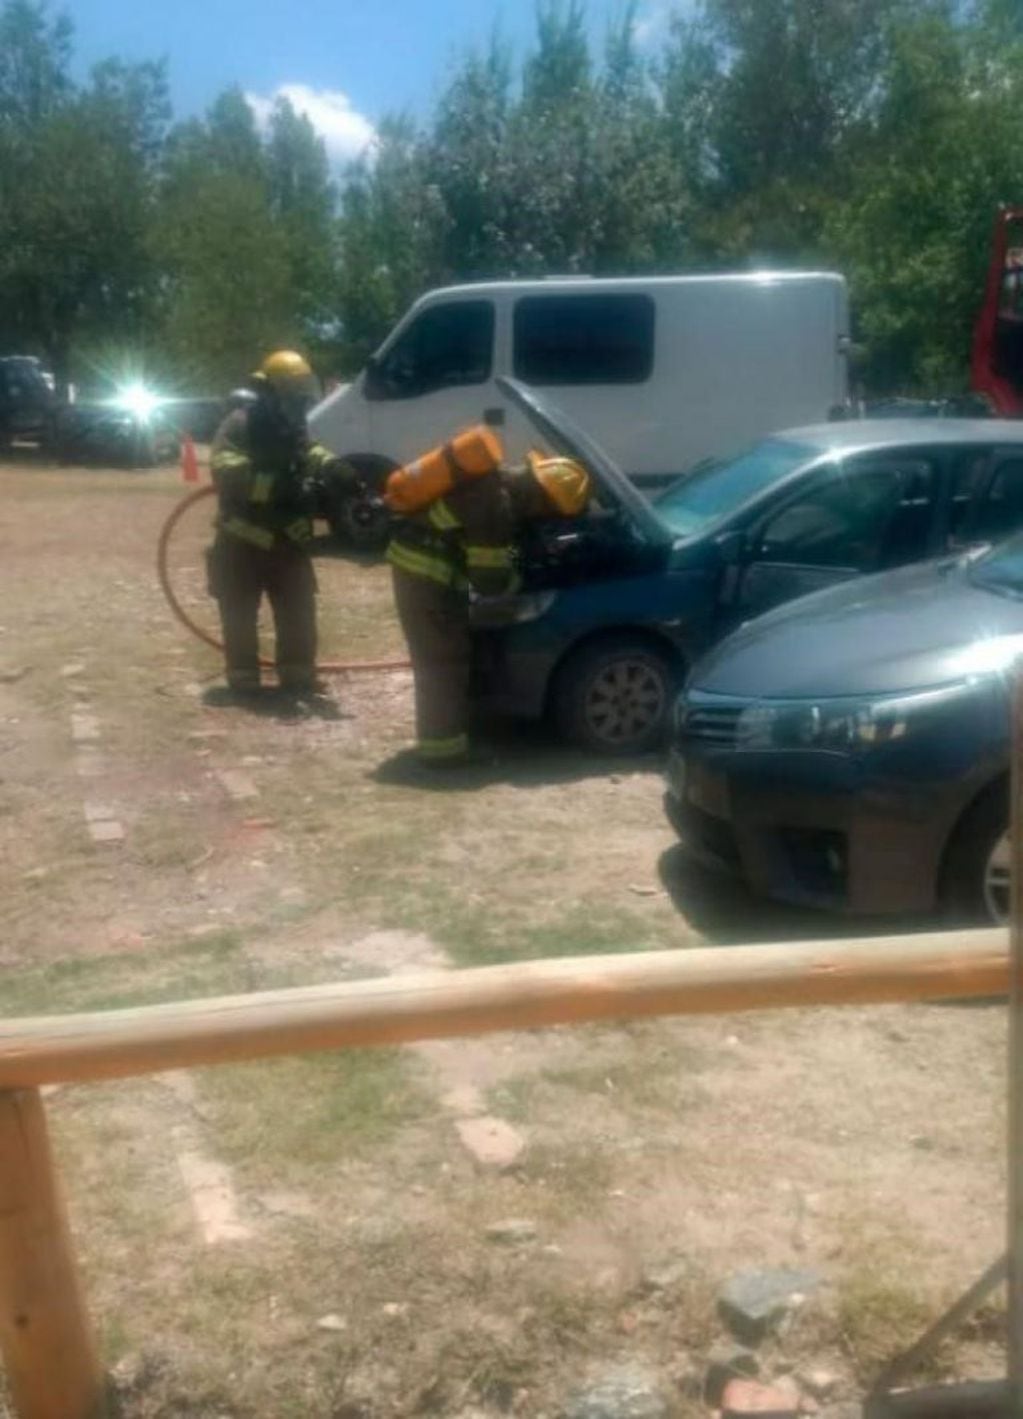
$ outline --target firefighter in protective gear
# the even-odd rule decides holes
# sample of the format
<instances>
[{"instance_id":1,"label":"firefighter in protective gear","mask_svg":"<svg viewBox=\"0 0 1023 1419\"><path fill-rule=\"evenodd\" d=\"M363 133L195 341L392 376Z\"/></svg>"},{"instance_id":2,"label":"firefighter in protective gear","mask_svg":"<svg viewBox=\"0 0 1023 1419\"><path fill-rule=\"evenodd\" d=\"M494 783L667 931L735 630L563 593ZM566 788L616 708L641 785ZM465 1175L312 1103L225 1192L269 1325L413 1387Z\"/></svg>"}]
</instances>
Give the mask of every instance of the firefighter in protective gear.
<instances>
[{"instance_id":1,"label":"firefighter in protective gear","mask_svg":"<svg viewBox=\"0 0 1023 1419\"><path fill-rule=\"evenodd\" d=\"M307 437L306 414L316 395L312 370L301 354L281 350L267 357L252 378L253 400L239 403L222 422L212 445L211 471L219 502L215 539L208 555L210 592L218 601L223 631L228 689L234 696L247 697L259 691L258 609L265 593L274 616L277 670L281 691L297 700L314 700L320 691L315 672L317 641L315 600L316 584L309 548L313 535L313 517L320 503L341 497L359 482L353 468Z\"/></svg>"},{"instance_id":2,"label":"firefighter in protective gear","mask_svg":"<svg viewBox=\"0 0 1023 1419\"><path fill-rule=\"evenodd\" d=\"M590 488L587 472L572 460L531 454L523 468L503 467L501 444L490 430L482 427L460 434L456 439L391 475L385 495L387 506L401 515L388 550L398 614L408 645L414 673L418 753L423 763L440 768L464 762L468 753L469 694L472 652L469 613L469 591L485 596L511 595L520 585L515 565L515 531L526 520L580 515L588 504Z\"/></svg>"}]
</instances>

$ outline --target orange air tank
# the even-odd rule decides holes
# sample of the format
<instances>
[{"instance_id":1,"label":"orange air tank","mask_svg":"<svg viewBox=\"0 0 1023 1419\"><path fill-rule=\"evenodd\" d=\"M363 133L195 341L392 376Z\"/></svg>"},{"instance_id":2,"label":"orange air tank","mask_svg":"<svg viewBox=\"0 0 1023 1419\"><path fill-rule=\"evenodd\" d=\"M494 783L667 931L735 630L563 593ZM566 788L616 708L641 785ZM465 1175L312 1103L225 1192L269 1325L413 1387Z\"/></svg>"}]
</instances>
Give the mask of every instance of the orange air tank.
<instances>
[{"instance_id":1,"label":"orange air tank","mask_svg":"<svg viewBox=\"0 0 1023 1419\"><path fill-rule=\"evenodd\" d=\"M503 448L499 438L487 427L479 425L462 432L446 443L392 473L387 482L384 501L393 512L405 515L415 513L450 492L459 482L489 474L497 469L503 459Z\"/></svg>"}]
</instances>

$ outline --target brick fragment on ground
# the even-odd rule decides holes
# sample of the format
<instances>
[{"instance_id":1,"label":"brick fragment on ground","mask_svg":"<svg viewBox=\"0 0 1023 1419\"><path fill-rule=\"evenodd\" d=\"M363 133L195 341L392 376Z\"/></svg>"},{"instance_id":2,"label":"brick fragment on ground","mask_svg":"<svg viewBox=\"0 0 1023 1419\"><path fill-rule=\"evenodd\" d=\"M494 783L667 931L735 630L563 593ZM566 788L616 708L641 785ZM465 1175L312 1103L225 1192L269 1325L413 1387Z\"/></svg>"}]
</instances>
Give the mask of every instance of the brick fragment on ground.
<instances>
[{"instance_id":1,"label":"brick fragment on ground","mask_svg":"<svg viewBox=\"0 0 1023 1419\"><path fill-rule=\"evenodd\" d=\"M704 1397L710 1405L715 1406L719 1404L730 1382L739 1378L756 1379L760 1371L758 1358L751 1350L733 1343L724 1343L714 1347L708 1358L706 1378L704 1384Z\"/></svg>"},{"instance_id":2,"label":"brick fragment on ground","mask_svg":"<svg viewBox=\"0 0 1023 1419\"><path fill-rule=\"evenodd\" d=\"M798 1400L789 1389L771 1386L752 1380L739 1378L731 1380L726 1387L722 1400L722 1419L745 1419L745 1416L755 1415L762 1419L800 1419L800 1408Z\"/></svg>"},{"instance_id":3,"label":"brick fragment on ground","mask_svg":"<svg viewBox=\"0 0 1023 1419\"><path fill-rule=\"evenodd\" d=\"M513 1168L520 1159L525 1149L525 1141L521 1134L505 1121L491 1116L458 1119L456 1125L461 1141L480 1167L501 1172Z\"/></svg>"},{"instance_id":4,"label":"brick fragment on ground","mask_svg":"<svg viewBox=\"0 0 1023 1419\"><path fill-rule=\"evenodd\" d=\"M71 729L73 741L78 744L93 743L99 740L99 723L95 716L82 713L74 713L71 717Z\"/></svg>"},{"instance_id":5,"label":"brick fragment on ground","mask_svg":"<svg viewBox=\"0 0 1023 1419\"><path fill-rule=\"evenodd\" d=\"M84 812L86 820L89 824L116 820L116 813L109 805L87 801L84 805Z\"/></svg>"},{"instance_id":6,"label":"brick fragment on ground","mask_svg":"<svg viewBox=\"0 0 1023 1419\"><path fill-rule=\"evenodd\" d=\"M240 770L229 770L218 770L216 777L231 800L237 802L244 802L258 797L258 789L249 775Z\"/></svg>"}]
</instances>

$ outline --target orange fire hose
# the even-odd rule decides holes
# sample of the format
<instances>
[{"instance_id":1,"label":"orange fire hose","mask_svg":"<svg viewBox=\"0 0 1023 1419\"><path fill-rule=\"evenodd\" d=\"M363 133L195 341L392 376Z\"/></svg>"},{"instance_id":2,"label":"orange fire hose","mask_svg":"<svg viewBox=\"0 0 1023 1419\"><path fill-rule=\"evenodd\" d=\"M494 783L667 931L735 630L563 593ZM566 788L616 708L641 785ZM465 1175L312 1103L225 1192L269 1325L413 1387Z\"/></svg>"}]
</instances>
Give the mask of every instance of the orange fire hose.
<instances>
[{"instance_id":1,"label":"orange fire hose","mask_svg":"<svg viewBox=\"0 0 1023 1419\"><path fill-rule=\"evenodd\" d=\"M190 493L174 508L164 524L159 537L157 555L157 572L161 588L175 618L195 636L213 649L222 653L224 649L222 642L195 621L182 605L173 588L168 567L168 551L172 535L180 520L192 506L204 499L215 495L215 489L210 485ZM407 660L383 660L379 661L336 661L319 663L316 670L325 675L361 672L387 671L407 669L410 664ZM260 666L273 669L273 662L261 657Z\"/></svg>"}]
</instances>

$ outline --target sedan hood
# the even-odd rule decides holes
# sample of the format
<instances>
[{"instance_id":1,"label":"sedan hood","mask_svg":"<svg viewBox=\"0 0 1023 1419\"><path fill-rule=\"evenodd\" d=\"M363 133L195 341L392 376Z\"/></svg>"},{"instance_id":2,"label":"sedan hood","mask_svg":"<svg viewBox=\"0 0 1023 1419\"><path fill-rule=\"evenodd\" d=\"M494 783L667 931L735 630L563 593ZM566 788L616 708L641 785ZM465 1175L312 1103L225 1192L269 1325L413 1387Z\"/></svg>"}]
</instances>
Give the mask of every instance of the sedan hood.
<instances>
[{"instance_id":1,"label":"sedan hood","mask_svg":"<svg viewBox=\"0 0 1023 1419\"><path fill-rule=\"evenodd\" d=\"M894 573L857 579L791 603L737 630L696 667L691 681L692 689L748 699L797 699L891 694L926 689L1004 668L1023 648L1023 603L973 585L966 560L927 563Z\"/></svg>"}]
</instances>

